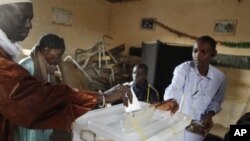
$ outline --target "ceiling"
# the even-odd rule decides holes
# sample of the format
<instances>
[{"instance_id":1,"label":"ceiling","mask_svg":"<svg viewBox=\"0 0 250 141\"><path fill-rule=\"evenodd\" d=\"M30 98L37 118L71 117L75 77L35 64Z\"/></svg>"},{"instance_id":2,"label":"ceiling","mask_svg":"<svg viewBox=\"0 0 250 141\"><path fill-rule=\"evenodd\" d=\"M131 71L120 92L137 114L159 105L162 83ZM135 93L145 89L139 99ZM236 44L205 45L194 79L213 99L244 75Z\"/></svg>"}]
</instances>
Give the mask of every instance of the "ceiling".
<instances>
[{"instance_id":1,"label":"ceiling","mask_svg":"<svg viewBox=\"0 0 250 141\"><path fill-rule=\"evenodd\" d=\"M138 1L142 1L140 0L106 0L112 3L120 3L125 2Z\"/></svg>"}]
</instances>

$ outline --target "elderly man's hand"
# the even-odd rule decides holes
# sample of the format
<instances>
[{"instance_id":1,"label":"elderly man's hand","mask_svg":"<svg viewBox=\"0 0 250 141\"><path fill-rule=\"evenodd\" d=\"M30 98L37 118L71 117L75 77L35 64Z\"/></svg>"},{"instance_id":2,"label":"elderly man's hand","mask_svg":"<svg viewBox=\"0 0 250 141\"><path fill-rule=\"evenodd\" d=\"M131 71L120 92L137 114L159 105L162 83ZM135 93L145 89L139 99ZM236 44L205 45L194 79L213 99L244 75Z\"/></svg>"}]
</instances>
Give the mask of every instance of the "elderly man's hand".
<instances>
[{"instance_id":1,"label":"elderly man's hand","mask_svg":"<svg viewBox=\"0 0 250 141\"><path fill-rule=\"evenodd\" d=\"M156 107L155 108L165 111L170 111L171 113L172 114L173 114L177 111L179 107L177 102L175 100L171 99L169 99L169 100L161 102L159 102L152 105Z\"/></svg>"},{"instance_id":2,"label":"elderly man's hand","mask_svg":"<svg viewBox=\"0 0 250 141\"><path fill-rule=\"evenodd\" d=\"M128 106L128 102L129 100L131 104L132 102L132 94L130 88L131 87L125 86L119 84L115 86L107 91L104 92L107 104L108 103L112 103L119 100L122 100L125 106L127 107Z\"/></svg>"}]
</instances>

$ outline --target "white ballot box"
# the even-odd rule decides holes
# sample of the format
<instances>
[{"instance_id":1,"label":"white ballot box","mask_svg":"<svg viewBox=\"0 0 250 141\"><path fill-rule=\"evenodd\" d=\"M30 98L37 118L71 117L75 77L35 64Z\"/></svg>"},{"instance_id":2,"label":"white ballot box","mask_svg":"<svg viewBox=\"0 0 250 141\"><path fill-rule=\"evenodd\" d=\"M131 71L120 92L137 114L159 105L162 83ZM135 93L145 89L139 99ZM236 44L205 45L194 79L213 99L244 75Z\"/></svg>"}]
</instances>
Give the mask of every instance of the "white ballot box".
<instances>
[{"instance_id":1,"label":"white ballot box","mask_svg":"<svg viewBox=\"0 0 250 141\"><path fill-rule=\"evenodd\" d=\"M187 116L179 112L171 116L169 112L157 110L147 104L143 102L139 102L141 106L140 110L130 113L126 113L123 105L121 104L113 106L107 108L99 109L91 111L80 117L73 123L73 141L167 141L183 141L183 132L185 128L192 121Z\"/></svg>"}]
</instances>

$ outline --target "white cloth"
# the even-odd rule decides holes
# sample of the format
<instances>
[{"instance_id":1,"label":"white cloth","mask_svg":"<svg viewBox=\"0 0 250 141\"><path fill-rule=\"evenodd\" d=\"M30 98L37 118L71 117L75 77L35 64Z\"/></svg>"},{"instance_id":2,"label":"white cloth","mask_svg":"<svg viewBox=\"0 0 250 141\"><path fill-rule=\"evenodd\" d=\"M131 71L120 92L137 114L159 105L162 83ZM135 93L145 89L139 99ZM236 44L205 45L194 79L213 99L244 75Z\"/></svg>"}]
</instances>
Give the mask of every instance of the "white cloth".
<instances>
[{"instance_id":1,"label":"white cloth","mask_svg":"<svg viewBox=\"0 0 250 141\"><path fill-rule=\"evenodd\" d=\"M19 63L22 67L24 67L28 72L29 70L29 72L33 77L34 75L34 71L35 71L34 67L34 63L31 57L29 56L27 57L26 57L20 60Z\"/></svg>"},{"instance_id":2,"label":"white cloth","mask_svg":"<svg viewBox=\"0 0 250 141\"><path fill-rule=\"evenodd\" d=\"M0 5L8 4L15 3L20 3L25 2L32 3L32 0L0 0Z\"/></svg>"},{"instance_id":3,"label":"white cloth","mask_svg":"<svg viewBox=\"0 0 250 141\"><path fill-rule=\"evenodd\" d=\"M22 49L22 48L19 44L18 42L11 42L7 37L5 33L0 29L0 46L3 50L7 52L7 54L11 57L13 61L17 62L17 56L21 53Z\"/></svg>"}]
</instances>

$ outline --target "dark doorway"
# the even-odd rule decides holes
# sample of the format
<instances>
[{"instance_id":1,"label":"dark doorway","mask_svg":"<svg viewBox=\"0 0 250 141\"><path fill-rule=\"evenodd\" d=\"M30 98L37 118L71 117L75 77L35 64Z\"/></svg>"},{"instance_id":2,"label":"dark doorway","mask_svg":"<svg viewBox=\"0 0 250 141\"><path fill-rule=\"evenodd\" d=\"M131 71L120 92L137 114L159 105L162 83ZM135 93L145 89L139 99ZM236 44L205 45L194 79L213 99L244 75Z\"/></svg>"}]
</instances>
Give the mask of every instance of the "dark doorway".
<instances>
[{"instance_id":1,"label":"dark doorway","mask_svg":"<svg viewBox=\"0 0 250 141\"><path fill-rule=\"evenodd\" d=\"M171 82L173 75L174 68L181 63L185 61L192 60L192 46L181 45L173 44L169 44L158 41L155 43L142 43L142 62L148 65L149 71L148 77L149 83L153 85L158 91L160 96L160 100L163 100L163 97L165 89Z\"/></svg>"}]
</instances>

